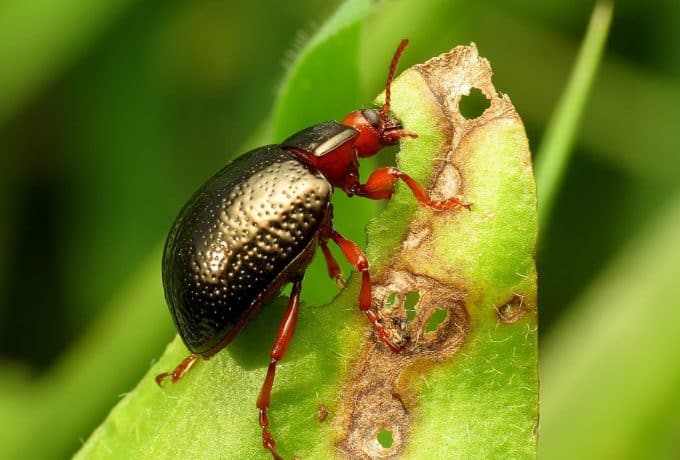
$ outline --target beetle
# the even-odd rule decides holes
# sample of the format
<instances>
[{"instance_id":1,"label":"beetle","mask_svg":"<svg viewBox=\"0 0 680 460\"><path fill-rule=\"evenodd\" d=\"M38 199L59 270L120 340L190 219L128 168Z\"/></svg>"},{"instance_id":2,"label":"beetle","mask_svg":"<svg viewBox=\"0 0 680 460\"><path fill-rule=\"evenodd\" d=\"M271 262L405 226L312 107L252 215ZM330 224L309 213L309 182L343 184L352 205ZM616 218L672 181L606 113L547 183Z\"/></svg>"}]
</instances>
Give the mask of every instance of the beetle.
<instances>
[{"instance_id":1,"label":"beetle","mask_svg":"<svg viewBox=\"0 0 680 460\"><path fill-rule=\"evenodd\" d=\"M296 326L303 275L317 247L322 250L330 277L342 284L342 271L327 246L332 240L356 270L362 274L358 306L367 318L381 342L398 354L400 349L382 323L381 317L372 308L372 287L367 258L355 243L345 238L333 228L331 197L334 189L339 188L348 194L374 199L390 199L398 180L404 181L420 204L442 211L470 205L456 196L443 200L433 200L414 179L394 167L383 167L373 172L365 183L359 181L359 158L374 156L384 147L397 144L404 137L416 138L416 134L404 129L399 121L390 114L391 87L400 57L409 41L405 38L399 45L391 61L385 87L385 101L382 107L354 110L340 122L328 121L299 131L279 144L256 148L233 160L206 182L181 210L170 230L163 254L162 275L166 301L180 335L191 354L172 371L159 374L155 380L160 385L168 376L174 384L201 358L207 359L228 345L261 307L287 283L293 283L288 305L276 334L265 379L256 402L264 447L277 459L276 443L269 429L268 411L277 363L284 357Z\"/></svg>"}]
</instances>

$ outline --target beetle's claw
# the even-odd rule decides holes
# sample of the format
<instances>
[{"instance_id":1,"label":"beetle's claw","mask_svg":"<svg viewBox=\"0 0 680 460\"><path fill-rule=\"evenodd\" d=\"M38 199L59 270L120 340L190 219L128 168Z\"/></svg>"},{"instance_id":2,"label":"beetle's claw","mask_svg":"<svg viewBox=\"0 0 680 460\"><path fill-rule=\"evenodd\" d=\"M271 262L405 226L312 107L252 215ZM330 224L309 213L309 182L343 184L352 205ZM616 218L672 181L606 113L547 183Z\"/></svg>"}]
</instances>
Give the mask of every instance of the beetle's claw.
<instances>
[{"instance_id":1,"label":"beetle's claw","mask_svg":"<svg viewBox=\"0 0 680 460\"><path fill-rule=\"evenodd\" d=\"M394 354L400 354L401 350L401 349L390 340L385 340L383 341Z\"/></svg>"},{"instance_id":2,"label":"beetle's claw","mask_svg":"<svg viewBox=\"0 0 680 460\"><path fill-rule=\"evenodd\" d=\"M390 349L393 353L398 354L400 353L404 344L404 340L394 341L394 331L391 331L381 326L380 328L376 328L376 332L380 341Z\"/></svg>"},{"instance_id":3,"label":"beetle's claw","mask_svg":"<svg viewBox=\"0 0 680 460\"><path fill-rule=\"evenodd\" d=\"M159 374L155 377L155 381L158 386L163 387L163 383L168 376L169 378L172 374L172 372L164 372L160 374Z\"/></svg>"},{"instance_id":4,"label":"beetle's claw","mask_svg":"<svg viewBox=\"0 0 680 460\"><path fill-rule=\"evenodd\" d=\"M343 289L345 287L346 283L347 282L343 279L342 274L340 274L334 278L337 286L338 286L339 289Z\"/></svg>"},{"instance_id":5,"label":"beetle's claw","mask_svg":"<svg viewBox=\"0 0 680 460\"><path fill-rule=\"evenodd\" d=\"M433 209L439 211L443 211L453 209L457 207L462 207L467 210L471 210L472 203L462 200L455 196L445 200L435 201L430 201L429 206Z\"/></svg>"},{"instance_id":6,"label":"beetle's claw","mask_svg":"<svg viewBox=\"0 0 680 460\"><path fill-rule=\"evenodd\" d=\"M464 201L460 201L459 205L469 211L470 210L471 210L472 203L470 202Z\"/></svg>"}]
</instances>

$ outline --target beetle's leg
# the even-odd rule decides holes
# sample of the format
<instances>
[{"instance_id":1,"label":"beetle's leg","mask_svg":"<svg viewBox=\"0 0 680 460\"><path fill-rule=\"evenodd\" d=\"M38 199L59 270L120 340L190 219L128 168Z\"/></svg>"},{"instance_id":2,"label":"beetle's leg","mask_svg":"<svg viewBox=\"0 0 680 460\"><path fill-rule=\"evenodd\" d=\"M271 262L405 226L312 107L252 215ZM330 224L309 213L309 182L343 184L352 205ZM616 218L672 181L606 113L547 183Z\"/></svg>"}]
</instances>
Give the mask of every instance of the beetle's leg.
<instances>
[{"instance_id":1,"label":"beetle's leg","mask_svg":"<svg viewBox=\"0 0 680 460\"><path fill-rule=\"evenodd\" d=\"M256 406L259 410L259 423L262 430L263 447L270 451L275 460L282 460L282 457L276 452L275 447L276 443L269 429L269 422L267 411L270 405L270 400L276 368L277 363L283 358L292 338L296 325L299 308L299 302L301 287L301 279L294 280L288 307L280 324L271 352L271 357L266 376L257 401Z\"/></svg>"},{"instance_id":2,"label":"beetle's leg","mask_svg":"<svg viewBox=\"0 0 680 460\"><path fill-rule=\"evenodd\" d=\"M335 280L339 288L344 287L345 283L343 277L343 273L339 265L330 251L327 245L328 236L322 234L319 240L319 244L325 259L328 271L329 277Z\"/></svg>"},{"instance_id":3,"label":"beetle's leg","mask_svg":"<svg viewBox=\"0 0 680 460\"><path fill-rule=\"evenodd\" d=\"M367 259L360 248L353 242L345 238L331 228L329 236L340 248L347 259L362 276L362 280L359 301L359 308L366 316L372 325L381 341L391 348L394 352L398 353L401 349L391 342L391 335L384 327L380 321L380 317L371 309L372 299L372 286Z\"/></svg>"},{"instance_id":4,"label":"beetle's leg","mask_svg":"<svg viewBox=\"0 0 680 460\"><path fill-rule=\"evenodd\" d=\"M455 196L445 200L432 200L424 189L411 177L394 167L384 167L376 170L371 174L365 184L357 184L351 187L350 192L357 195L373 199L389 199L394 192L396 182L400 179L410 188L414 196L421 204L441 211L461 206L469 210L471 205Z\"/></svg>"},{"instance_id":5,"label":"beetle's leg","mask_svg":"<svg viewBox=\"0 0 680 460\"><path fill-rule=\"evenodd\" d=\"M386 131L382 134L382 138L385 145L393 145L398 142L402 138L407 138L405 137L414 138L418 138L418 135L416 133L402 129L393 129Z\"/></svg>"},{"instance_id":6,"label":"beetle's leg","mask_svg":"<svg viewBox=\"0 0 680 460\"><path fill-rule=\"evenodd\" d=\"M168 377L171 377L171 382L176 383L193 365L200 356L196 354L191 354L180 363L173 371L169 372L165 372L158 375L155 378L156 383L161 386L163 381Z\"/></svg>"}]
</instances>

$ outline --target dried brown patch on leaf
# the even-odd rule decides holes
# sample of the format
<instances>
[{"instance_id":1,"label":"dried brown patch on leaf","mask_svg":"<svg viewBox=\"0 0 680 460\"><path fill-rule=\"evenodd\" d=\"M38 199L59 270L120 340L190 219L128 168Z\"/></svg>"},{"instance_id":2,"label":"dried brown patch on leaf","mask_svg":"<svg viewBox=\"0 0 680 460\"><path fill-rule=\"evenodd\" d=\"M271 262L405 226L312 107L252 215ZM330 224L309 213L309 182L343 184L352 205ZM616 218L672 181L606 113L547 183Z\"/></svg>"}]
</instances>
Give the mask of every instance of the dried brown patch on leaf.
<instances>
[{"instance_id":1,"label":"dried brown patch on leaf","mask_svg":"<svg viewBox=\"0 0 680 460\"><path fill-rule=\"evenodd\" d=\"M374 285L374 306L381 311L386 325L390 326L396 341L404 344L398 356L382 344L372 335L353 371L350 384L341 400L346 401L343 432L347 435L337 446L343 458L361 459L378 458L394 458L405 446L408 438L410 421L409 409L400 395L399 379L403 371L413 366L441 361L453 355L464 342L469 323L462 296L456 290L429 277L415 275L393 268L383 281ZM445 316L431 332L426 330L427 323L437 311L445 311ZM389 447L379 441L380 432L389 433L391 441ZM411 307L415 313L410 321L408 311ZM416 303L408 300L415 298L414 293L418 294Z\"/></svg>"}]
</instances>

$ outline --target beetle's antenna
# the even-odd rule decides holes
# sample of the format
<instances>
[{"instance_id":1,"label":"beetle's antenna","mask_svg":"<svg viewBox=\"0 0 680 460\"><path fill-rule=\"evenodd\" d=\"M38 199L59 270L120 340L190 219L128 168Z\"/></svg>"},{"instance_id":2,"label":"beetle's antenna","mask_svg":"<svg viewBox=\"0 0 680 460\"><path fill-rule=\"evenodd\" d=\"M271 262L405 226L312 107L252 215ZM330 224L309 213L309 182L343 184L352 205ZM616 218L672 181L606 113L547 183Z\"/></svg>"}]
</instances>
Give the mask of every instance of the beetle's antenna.
<instances>
[{"instance_id":1,"label":"beetle's antenna","mask_svg":"<svg viewBox=\"0 0 680 460\"><path fill-rule=\"evenodd\" d=\"M381 113L386 114L389 112L390 108L391 88L391 84L394 78L395 73L397 68L398 62L404 50L409 43L409 39L403 39L400 43L392 59L389 71L386 82L385 93L385 102L381 110Z\"/></svg>"}]
</instances>

